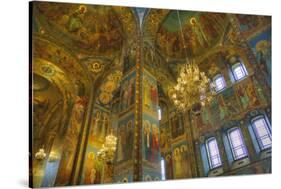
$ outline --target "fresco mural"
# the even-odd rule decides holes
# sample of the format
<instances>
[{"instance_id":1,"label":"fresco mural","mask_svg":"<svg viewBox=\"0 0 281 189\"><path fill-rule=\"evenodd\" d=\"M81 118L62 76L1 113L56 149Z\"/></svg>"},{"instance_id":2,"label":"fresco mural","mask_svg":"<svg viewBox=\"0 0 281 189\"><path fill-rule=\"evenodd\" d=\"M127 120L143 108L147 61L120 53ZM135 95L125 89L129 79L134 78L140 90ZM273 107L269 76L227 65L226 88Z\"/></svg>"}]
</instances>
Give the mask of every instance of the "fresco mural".
<instances>
[{"instance_id":1,"label":"fresco mural","mask_svg":"<svg viewBox=\"0 0 281 189\"><path fill-rule=\"evenodd\" d=\"M168 179L172 179L173 177L173 155L172 157L171 153L169 153L165 155L165 164L166 170L165 168L166 172L166 178Z\"/></svg>"},{"instance_id":2,"label":"fresco mural","mask_svg":"<svg viewBox=\"0 0 281 189\"><path fill-rule=\"evenodd\" d=\"M143 79L143 106L144 110L146 110L150 112L157 113L158 107L158 94L157 83L154 77L151 76L148 72L144 72Z\"/></svg>"},{"instance_id":3,"label":"fresco mural","mask_svg":"<svg viewBox=\"0 0 281 189\"><path fill-rule=\"evenodd\" d=\"M160 153L159 149L160 145L159 136L160 138L159 127L159 122L158 120L147 115L143 115L143 149L144 159L152 163L156 163L160 161Z\"/></svg>"},{"instance_id":4,"label":"fresco mural","mask_svg":"<svg viewBox=\"0 0 281 189\"><path fill-rule=\"evenodd\" d=\"M244 85L240 84L242 85L237 86L237 94L239 98L242 105L242 106L243 109L247 109L249 106L250 96L249 98L247 91L246 92L246 87L245 83Z\"/></svg>"},{"instance_id":5,"label":"fresco mural","mask_svg":"<svg viewBox=\"0 0 281 189\"><path fill-rule=\"evenodd\" d=\"M236 16L240 24L240 28L242 32L249 31L255 28L256 28L257 25L259 25L259 18L254 16L255 15L238 15Z\"/></svg>"},{"instance_id":6,"label":"fresco mural","mask_svg":"<svg viewBox=\"0 0 281 189\"><path fill-rule=\"evenodd\" d=\"M210 111L209 109L209 105L205 105L207 106L202 107L201 113L202 117L202 122L204 125L204 126L208 127L210 123L211 119Z\"/></svg>"},{"instance_id":7,"label":"fresco mural","mask_svg":"<svg viewBox=\"0 0 281 189\"><path fill-rule=\"evenodd\" d=\"M259 98L260 103L264 105L267 104L267 99L265 94L267 93L263 90L263 88L256 78L257 77L252 77L253 82L253 86L254 86L257 92L258 100Z\"/></svg>"},{"instance_id":8,"label":"fresco mural","mask_svg":"<svg viewBox=\"0 0 281 189\"><path fill-rule=\"evenodd\" d=\"M135 72L133 72L127 76L124 78L123 78L122 82L121 86L122 84L120 95L120 111L124 111L133 106L135 102Z\"/></svg>"},{"instance_id":9,"label":"fresco mural","mask_svg":"<svg viewBox=\"0 0 281 189\"><path fill-rule=\"evenodd\" d=\"M39 2L35 5L37 5L37 9L41 14L38 13L40 21L45 23L47 29L50 30L52 29L52 33L56 34L57 38L61 37L62 39L66 39L65 42L69 45L76 49L87 53L91 52L93 53L98 51L101 53L107 53L120 49L122 42L120 27L117 21L117 16L113 13L109 7L105 8L102 7L88 6L76 4L53 3L53 4Z\"/></svg>"},{"instance_id":10,"label":"fresco mural","mask_svg":"<svg viewBox=\"0 0 281 189\"><path fill-rule=\"evenodd\" d=\"M224 14L202 14L194 12L188 12L180 11L179 14L180 19L181 19L184 36L187 40L185 45L188 50L188 56L195 56L203 52L203 49L207 50L215 44L216 44L219 36L224 30L226 24L226 20ZM185 52L182 38L180 34L180 26L178 16L176 11L171 11L169 15L165 20L158 33L157 38L158 45L160 46L162 51L172 57L177 57L177 58L186 56L186 52ZM168 43L165 41L171 41Z\"/></svg>"},{"instance_id":11,"label":"fresco mural","mask_svg":"<svg viewBox=\"0 0 281 189\"><path fill-rule=\"evenodd\" d=\"M30 71L32 76L30 87L30 104L32 112L30 163L30 187L46 187L91 184L120 183L218 176L271 173L272 136L271 113L272 55L271 16L245 15L192 11L95 5L45 2L32 2L30 8L32 19L32 42ZM193 60L208 79L213 80L218 73L224 77L226 87L215 94L210 102L195 108L185 107L184 111L174 106L169 91L179 80L181 66L186 65L186 59ZM235 127L241 128L241 137L247 149L247 158L235 160L233 154L236 149L232 149L228 132ZM242 79L234 81L233 76L243 72L236 67L231 70L231 57L240 57L248 74ZM264 148L259 144L262 139L255 135L255 123L266 133L268 145ZM214 154L221 159L221 165L211 168L211 161L207 158ZM218 149L206 142L211 137L217 140ZM108 142L113 146L108 148ZM104 156L99 155L105 152Z\"/></svg>"},{"instance_id":12,"label":"fresco mural","mask_svg":"<svg viewBox=\"0 0 281 189\"><path fill-rule=\"evenodd\" d=\"M97 148L89 147L88 147L85 160L85 164L82 179L81 184L99 184L102 182L103 168L103 164L99 161L97 159L96 155L98 150Z\"/></svg>"},{"instance_id":13,"label":"fresco mural","mask_svg":"<svg viewBox=\"0 0 281 189\"><path fill-rule=\"evenodd\" d=\"M152 170L144 168L143 173L143 177L141 178L145 181L157 181L161 180L161 174L156 172L154 171L156 170Z\"/></svg>"},{"instance_id":14,"label":"fresco mural","mask_svg":"<svg viewBox=\"0 0 281 189\"><path fill-rule=\"evenodd\" d=\"M108 110L100 108L99 107L97 104L96 107L93 113L89 138L89 142L88 144L92 146L100 145L105 139L106 135L110 133L111 125L109 118L109 114Z\"/></svg>"},{"instance_id":15,"label":"fresco mural","mask_svg":"<svg viewBox=\"0 0 281 189\"><path fill-rule=\"evenodd\" d=\"M62 156L61 157L59 171L57 175L57 185L64 185L68 184L71 174L73 166L75 154L76 152L77 144L81 130L81 128L87 103L87 102L83 96L81 97L77 96L73 106L72 115L66 137L66 141L64 143Z\"/></svg>"},{"instance_id":16,"label":"fresco mural","mask_svg":"<svg viewBox=\"0 0 281 189\"><path fill-rule=\"evenodd\" d=\"M214 124L219 122L222 118L223 120L225 116L226 111L225 113L225 108L219 96L217 98L213 98L213 99L210 104L211 120L212 125L214 125Z\"/></svg>"},{"instance_id":17,"label":"fresco mural","mask_svg":"<svg viewBox=\"0 0 281 189\"><path fill-rule=\"evenodd\" d=\"M171 138L171 131L170 126L168 121L166 122L161 124L160 127L160 145L161 151L165 151L168 150L170 145L169 145Z\"/></svg>"},{"instance_id":18,"label":"fresco mural","mask_svg":"<svg viewBox=\"0 0 281 189\"><path fill-rule=\"evenodd\" d=\"M122 61L124 61L123 70L123 74L125 74L133 68L134 68L135 64L136 50L135 48L130 48L132 49L128 50L124 56L124 60Z\"/></svg>"},{"instance_id":19,"label":"fresco mural","mask_svg":"<svg viewBox=\"0 0 281 189\"><path fill-rule=\"evenodd\" d=\"M105 104L106 106L106 108L110 108L109 103L112 101L114 94L117 90L119 88L122 77L122 72L119 70L115 70L115 71L111 73L107 76L105 80L101 86L98 92L98 99L97 103L104 106Z\"/></svg>"},{"instance_id":20,"label":"fresco mural","mask_svg":"<svg viewBox=\"0 0 281 189\"><path fill-rule=\"evenodd\" d=\"M94 109L92 116L92 120L90 126L89 135L87 144L87 148L83 166L83 173L81 181L81 184L98 184L102 183L103 178L102 177L104 169L104 167L103 163L98 160L97 157L97 153L102 146L102 144L105 140L105 137L110 133L111 129L111 124L109 118L109 113L106 109L101 107L97 104L95 104Z\"/></svg>"},{"instance_id":21,"label":"fresco mural","mask_svg":"<svg viewBox=\"0 0 281 189\"><path fill-rule=\"evenodd\" d=\"M257 59L257 66L260 73L261 74L262 74L266 81L268 86L271 86L271 64L272 66L271 57L271 30L270 28L268 29L254 37L249 40L249 44L250 44L253 51Z\"/></svg>"},{"instance_id":22,"label":"fresco mural","mask_svg":"<svg viewBox=\"0 0 281 189\"><path fill-rule=\"evenodd\" d=\"M176 137L180 136L184 134L184 131L183 118L181 114L177 114L174 112L170 115L172 115L170 119L171 125L171 130L172 138L178 138Z\"/></svg>"},{"instance_id":23,"label":"fresco mural","mask_svg":"<svg viewBox=\"0 0 281 189\"><path fill-rule=\"evenodd\" d=\"M119 120L118 124L117 139L118 137L117 144L117 156L116 158L117 162L120 162L132 159L133 151L133 139L134 133L133 135L134 127L134 115L130 114L132 115L126 116L126 117Z\"/></svg>"},{"instance_id":24,"label":"fresco mural","mask_svg":"<svg viewBox=\"0 0 281 189\"><path fill-rule=\"evenodd\" d=\"M133 177L132 170L128 170L130 171L126 171L126 172L121 174L117 176L115 176L115 182L118 183L124 183L133 182Z\"/></svg>"},{"instance_id":25,"label":"fresco mural","mask_svg":"<svg viewBox=\"0 0 281 189\"><path fill-rule=\"evenodd\" d=\"M221 106L225 105L227 112L226 117L231 116L237 115L239 113L240 109L235 93L234 89L231 87L227 89L222 92L222 96L223 102L222 101Z\"/></svg>"},{"instance_id":26,"label":"fresco mural","mask_svg":"<svg viewBox=\"0 0 281 189\"><path fill-rule=\"evenodd\" d=\"M173 149L172 153L173 157L173 161L174 177L175 178L179 179L180 178L187 178L191 176L191 170L190 165L188 161L187 143L185 142L178 144L171 149Z\"/></svg>"}]
</instances>

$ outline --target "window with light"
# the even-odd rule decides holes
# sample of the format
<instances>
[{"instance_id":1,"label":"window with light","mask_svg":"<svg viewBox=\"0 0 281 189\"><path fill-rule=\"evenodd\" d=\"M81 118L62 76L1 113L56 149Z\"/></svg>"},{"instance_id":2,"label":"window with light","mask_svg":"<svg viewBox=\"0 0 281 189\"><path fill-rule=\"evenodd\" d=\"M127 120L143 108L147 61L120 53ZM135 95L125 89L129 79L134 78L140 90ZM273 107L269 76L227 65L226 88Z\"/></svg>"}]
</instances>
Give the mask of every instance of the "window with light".
<instances>
[{"instance_id":1,"label":"window with light","mask_svg":"<svg viewBox=\"0 0 281 189\"><path fill-rule=\"evenodd\" d=\"M216 76L215 76L213 80L214 82L216 91L218 92L226 88L226 83L223 76L220 74Z\"/></svg>"},{"instance_id":2,"label":"window with light","mask_svg":"<svg viewBox=\"0 0 281 189\"><path fill-rule=\"evenodd\" d=\"M207 152L210 168L213 169L218 167L222 165L221 159L217 143L216 139L213 137L209 139L206 142L206 146Z\"/></svg>"},{"instance_id":3,"label":"window with light","mask_svg":"<svg viewBox=\"0 0 281 189\"><path fill-rule=\"evenodd\" d=\"M246 69L243 63L239 62L235 64L232 67L232 72L234 76L235 81L238 81L244 79L248 74Z\"/></svg>"},{"instance_id":4,"label":"window with light","mask_svg":"<svg viewBox=\"0 0 281 189\"><path fill-rule=\"evenodd\" d=\"M248 156L247 150L245 145L241 131L239 128L235 128L228 131L228 136L232 152L232 153L234 160L237 160L245 157Z\"/></svg>"},{"instance_id":5,"label":"window with light","mask_svg":"<svg viewBox=\"0 0 281 189\"><path fill-rule=\"evenodd\" d=\"M160 121L162 118L162 114L161 109L162 108L158 107L158 120Z\"/></svg>"},{"instance_id":6,"label":"window with light","mask_svg":"<svg viewBox=\"0 0 281 189\"><path fill-rule=\"evenodd\" d=\"M272 140L271 131L267 122L263 116L259 116L259 117L253 119L252 121L252 125L256 138L261 149L261 150L265 150L266 149L271 148L272 142Z\"/></svg>"},{"instance_id":7,"label":"window with light","mask_svg":"<svg viewBox=\"0 0 281 189\"><path fill-rule=\"evenodd\" d=\"M166 179L165 174L165 162L164 158L161 158L161 180L165 180Z\"/></svg>"}]
</instances>

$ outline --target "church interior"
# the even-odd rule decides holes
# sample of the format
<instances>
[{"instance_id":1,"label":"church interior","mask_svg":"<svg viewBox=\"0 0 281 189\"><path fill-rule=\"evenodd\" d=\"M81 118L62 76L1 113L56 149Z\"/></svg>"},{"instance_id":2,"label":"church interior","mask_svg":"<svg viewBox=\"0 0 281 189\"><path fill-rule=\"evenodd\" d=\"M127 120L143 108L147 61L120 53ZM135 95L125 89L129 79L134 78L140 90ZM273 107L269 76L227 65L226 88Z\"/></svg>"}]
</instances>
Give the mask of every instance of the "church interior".
<instances>
[{"instance_id":1,"label":"church interior","mask_svg":"<svg viewBox=\"0 0 281 189\"><path fill-rule=\"evenodd\" d=\"M206 177L271 173L272 132L271 119L271 16L266 16L160 9L44 2L31 2L30 7L30 35L31 39L30 80L30 110L32 115L30 130L30 186L43 187L167 180Z\"/></svg>"}]
</instances>

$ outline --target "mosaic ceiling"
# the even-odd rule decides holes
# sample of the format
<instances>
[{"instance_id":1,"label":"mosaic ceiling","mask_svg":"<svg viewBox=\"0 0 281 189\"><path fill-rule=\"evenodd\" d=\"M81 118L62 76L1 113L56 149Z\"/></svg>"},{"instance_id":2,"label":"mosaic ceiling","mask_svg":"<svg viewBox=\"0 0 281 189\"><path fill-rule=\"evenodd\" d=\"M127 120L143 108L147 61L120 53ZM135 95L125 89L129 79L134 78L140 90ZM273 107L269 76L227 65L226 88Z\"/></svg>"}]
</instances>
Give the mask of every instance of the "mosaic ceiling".
<instances>
[{"instance_id":1,"label":"mosaic ceiling","mask_svg":"<svg viewBox=\"0 0 281 189\"><path fill-rule=\"evenodd\" d=\"M66 45L71 47L75 51L79 51L80 54L91 55L111 55L120 50L124 39L125 38L135 33L136 27L135 17L129 8L105 6L85 5L73 4L51 3L37 3L35 9L36 15L41 15L36 18L39 23L44 26L44 29L51 33L57 39L61 41Z\"/></svg>"},{"instance_id":2,"label":"mosaic ceiling","mask_svg":"<svg viewBox=\"0 0 281 189\"><path fill-rule=\"evenodd\" d=\"M94 86L98 88L97 96L102 104L106 104L110 102L116 87L119 81L112 83L109 78L116 70L121 71L126 53L136 44L138 33L141 33L144 44L144 48L143 57L145 66L158 80L165 94L169 85L172 85L176 80L180 64L185 63L186 58L199 60L205 62L203 67L208 73L210 69L214 72L220 65L211 68L206 58L213 53L216 54L215 49L221 45L226 40L232 42L238 37L233 35L233 28L229 28L230 23L230 19L229 15L216 13L154 9L124 7L53 3L40 3L38 2L34 8L34 12L36 16L33 21L36 39L35 48L35 56L40 63L35 69L42 76L46 76L49 81L56 83L59 87L63 87L77 83L81 84L86 91L93 87L91 85L98 80L103 80ZM240 30L249 36L249 31L252 31L255 26L251 25L247 25L249 16L240 16L235 19L242 23ZM66 78L67 83L61 83L54 80L58 79L62 82L62 78ZM256 25L263 26L261 20L256 20ZM52 70L59 70L52 76ZM111 90L103 90L109 88L104 85L108 85ZM220 54L218 57L225 56ZM46 67L42 70L41 66ZM68 90L72 90L70 86Z\"/></svg>"},{"instance_id":3,"label":"mosaic ceiling","mask_svg":"<svg viewBox=\"0 0 281 189\"><path fill-rule=\"evenodd\" d=\"M204 53L214 46L218 43L220 38L223 34L225 30L226 26L228 22L227 16L223 14L205 13L194 12L188 11L171 11L164 20L158 30L156 37L156 45L160 50L164 54L166 54L168 58L174 58L195 57L200 55Z\"/></svg>"}]
</instances>

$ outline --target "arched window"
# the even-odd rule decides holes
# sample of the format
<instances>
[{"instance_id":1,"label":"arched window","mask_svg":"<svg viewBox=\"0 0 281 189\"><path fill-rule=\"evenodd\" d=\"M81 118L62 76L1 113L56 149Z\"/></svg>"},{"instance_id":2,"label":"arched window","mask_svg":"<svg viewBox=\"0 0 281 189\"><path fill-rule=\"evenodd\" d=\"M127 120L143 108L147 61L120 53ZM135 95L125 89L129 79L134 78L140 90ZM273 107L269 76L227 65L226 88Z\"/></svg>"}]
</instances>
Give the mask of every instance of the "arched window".
<instances>
[{"instance_id":1,"label":"arched window","mask_svg":"<svg viewBox=\"0 0 281 189\"><path fill-rule=\"evenodd\" d=\"M251 125L253 129L254 133L258 143L261 150L265 150L266 149L271 148L272 142L272 137L270 128L264 116L263 115L255 117L251 121Z\"/></svg>"},{"instance_id":2,"label":"arched window","mask_svg":"<svg viewBox=\"0 0 281 189\"><path fill-rule=\"evenodd\" d=\"M216 92L218 92L226 88L226 83L223 76L220 74L216 75L213 79L214 85L215 83L215 88Z\"/></svg>"},{"instance_id":3,"label":"arched window","mask_svg":"<svg viewBox=\"0 0 281 189\"><path fill-rule=\"evenodd\" d=\"M158 120L160 121L162 118L162 112L160 106L158 106Z\"/></svg>"},{"instance_id":4,"label":"arched window","mask_svg":"<svg viewBox=\"0 0 281 189\"><path fill-rule=\"evenodd\" d=\"M232 153L234 160L237 160L245 157L249 155L248 154L246 146L244 142L242 134L240 129L236 127L231 129L228 132L228 137L230 144Z\"/></svg>"},{"instance_id":5,"label":"arched window","mask_svg":"<svg viewBox=\"0 0 281 189\"><path fill-rule=\"evenodd\" d=\"M235 63L233 66L232 64L231 70L234 77L235 81L238 81L244 79L248 74L248 73L243 63L242 62L239 62Z\"/></svg>"},{"instance_id":6,"label":"arched window","mask_svg":"<svg viewBox=\"0 0 281 189\"><path fill-rule=\"evenodd\" d=\"M166 178L165 173L166 175L165 170L165 161L163 157L161 159L161 180L166 180Z\"/></svg>"},{"instance_id":7,"label":"arched window","mask_svg":"<svg viewBox=\"0 0 281 189\"><path fill-rule=\"evenodd\" d=\"M209 162L210 168L211 169L217 168L218 167L222 165L221 159L217 143L216 139L214 137L210 137L212 138L207 139L206 144L207 154Z\"/></svg>"}]
</instances>

